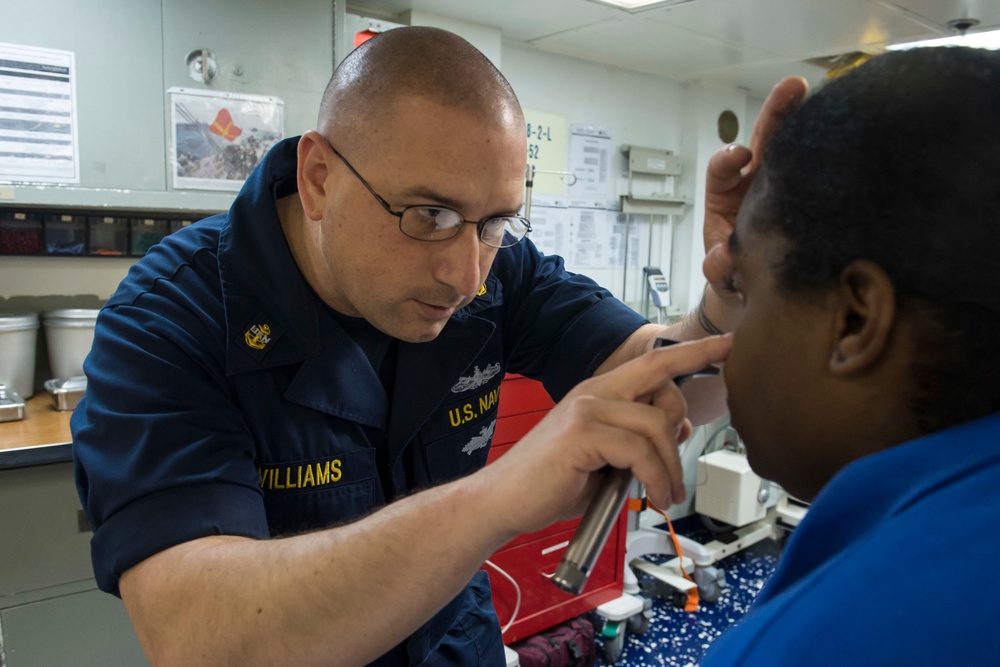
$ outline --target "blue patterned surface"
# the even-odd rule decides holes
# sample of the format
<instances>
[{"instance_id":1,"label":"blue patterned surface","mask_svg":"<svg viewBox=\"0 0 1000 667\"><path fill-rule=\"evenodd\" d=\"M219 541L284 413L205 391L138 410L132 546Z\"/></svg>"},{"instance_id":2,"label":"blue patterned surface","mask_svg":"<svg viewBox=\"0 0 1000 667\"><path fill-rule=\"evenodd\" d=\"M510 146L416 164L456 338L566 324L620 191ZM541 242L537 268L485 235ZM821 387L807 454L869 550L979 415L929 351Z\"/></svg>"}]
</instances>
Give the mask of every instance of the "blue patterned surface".
<instances>
[{"instance_id":1,"label":"blue patterned surface","mask_svg":"<svg viewBox=\"0 0 1000 667\"><path fill-rule=\"evenodd\" d=\"M717 602L710 604L703 602L697 612L689 613L660 598L653 600L653 615L648 630L642 635L626 633L623 653L614 665L626 667L667 666L672 667L689 667L695 665L713 640L742 617L775 568L781 550L779 544L771 540L766 540L720 561L718 566L725 571L727 584ZM598 655L602 655L603 644L599 638ZM649 558L654 562L661 562L667 558Z\"/></svg>"}]
</instances>

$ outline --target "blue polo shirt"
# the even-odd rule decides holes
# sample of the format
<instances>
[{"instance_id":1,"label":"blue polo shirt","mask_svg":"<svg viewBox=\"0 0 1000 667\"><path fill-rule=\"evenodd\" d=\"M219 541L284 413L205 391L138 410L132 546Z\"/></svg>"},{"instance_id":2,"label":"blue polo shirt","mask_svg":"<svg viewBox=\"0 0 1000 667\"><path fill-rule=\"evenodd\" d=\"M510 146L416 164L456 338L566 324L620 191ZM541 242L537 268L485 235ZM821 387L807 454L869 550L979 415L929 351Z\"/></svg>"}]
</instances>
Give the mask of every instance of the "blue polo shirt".
<instances>
[{"instance_id":1,"label":"blue polo shirt","mask_svg":"<svg viewBox=\"0 0 1000 667\"><path fill-rule=\"evenodd\" d=\"M992 639L996 631L1000 581L994 569L1000 542L1000 413L859 459L840 471L819 495L785 547L777 570L755 601L751 612L735 627L712 643L701 667L788 667L996 665L997 651Z\"/></svg>"},{"instance_id":2,"label":"blue polo shirt","mask_svg":"<svg viewBox=\"0 0 1000 667\"><path fill-rule=\"evenodd\" d=\"M203 220L167 237L134 266L98 316L93 348L85 364L89 390L72 417L76 479L80 495L94 530L92 557L99 587L115 594L121 573L161 550L204 536L224 534L262 539L327 527L366 515L396 497L471 473L484 465L496 420L499 384L508 370L541 380L556 400L585 378L645 320L587 278L567 273L560 258L541 255L529 240L499 251L481 294L452 317L436 340L420 344L393 342L391 376L380 378L371 361L375 343L328 308L309 287L292 258L277 217L276 199L295 193L296 138L276 145L251 175L229 212ZM448 664L443 655L460 655L462 664L503 664L500 635L485 576L480 573L460 596L379 664Z\"/></svg>"}]
</instances>

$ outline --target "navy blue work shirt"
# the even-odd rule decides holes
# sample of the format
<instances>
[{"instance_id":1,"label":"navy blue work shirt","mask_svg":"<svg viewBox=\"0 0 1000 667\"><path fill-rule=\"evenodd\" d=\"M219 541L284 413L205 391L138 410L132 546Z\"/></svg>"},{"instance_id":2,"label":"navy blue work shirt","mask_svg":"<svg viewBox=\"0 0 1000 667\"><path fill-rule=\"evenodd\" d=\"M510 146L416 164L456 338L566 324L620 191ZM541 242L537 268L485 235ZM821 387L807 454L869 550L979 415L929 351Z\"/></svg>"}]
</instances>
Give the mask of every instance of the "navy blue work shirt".
<instances>
[{"instance_id":1,"label":"navy blue work shirt","mask_svg":"<svg viewBox=\"0 0 1000 667\"><path fill-rule=\"evenodd\" d=\"M529 240L499 251L480 295L454 315L434 341L418 344L396 341L391 402L364 349L346 332L341 320L314 294L294 262L277 218L276 199L296 193L296 138L278 143L251 175L228 213L208 218L168 236L134 266L98 316L94 345L85 365L89 388L71 420L76 479L83 505L94 528L92 558L99 587L116 594L120 574L157 552L204 536L226 534L260 539L319 529L363 516L399 496L474 472L485 464L496 418L499 384L507 370L539 379L556 400L585 378L645 320L587 278L566 272L560 258L541 255ZM479 572L464 592L379 664L448 664L446 655L458 656L456 664L503 664L499 629L485 575Z\"/></svg>"}]
</instances>

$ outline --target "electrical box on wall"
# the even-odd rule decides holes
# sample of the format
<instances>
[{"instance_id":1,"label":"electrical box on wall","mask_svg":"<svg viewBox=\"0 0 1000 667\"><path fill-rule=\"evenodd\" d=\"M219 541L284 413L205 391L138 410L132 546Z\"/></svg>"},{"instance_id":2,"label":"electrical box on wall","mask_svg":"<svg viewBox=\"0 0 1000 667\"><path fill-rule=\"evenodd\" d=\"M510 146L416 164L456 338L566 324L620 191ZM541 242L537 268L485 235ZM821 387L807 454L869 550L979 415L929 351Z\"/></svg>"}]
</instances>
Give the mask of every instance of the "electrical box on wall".
<instances>
[{"instance_id":1,"label":"electrical box on wall","mask_svg":"<svg viewBox=\"0 0 1000 667\"><path fill-rule=\"evenodd\" d=\"M622 212L655 215L673 215L682 213L684 208L690 203L687 199L666 191L667 180L681 175L682 165L680 157L667 150L627 145L623 145L622 150L628 161L628 193L621 196ZM635 184L641 181L657 186L659 190L644 192L637 191Z\"/></svg>"},{"instance_id":2,"label":"electrical box on wall","mask_svg":"<svg viewBox=\"0 0 1000 667\"><path fill-rule=\"evenodd\" d=\"M666 150L646 148L635 146L626 146L622 148L627 153L629 164L629 172L667 176L681 176L681 161L679 157Z\"/></svg>"}]
</instances>

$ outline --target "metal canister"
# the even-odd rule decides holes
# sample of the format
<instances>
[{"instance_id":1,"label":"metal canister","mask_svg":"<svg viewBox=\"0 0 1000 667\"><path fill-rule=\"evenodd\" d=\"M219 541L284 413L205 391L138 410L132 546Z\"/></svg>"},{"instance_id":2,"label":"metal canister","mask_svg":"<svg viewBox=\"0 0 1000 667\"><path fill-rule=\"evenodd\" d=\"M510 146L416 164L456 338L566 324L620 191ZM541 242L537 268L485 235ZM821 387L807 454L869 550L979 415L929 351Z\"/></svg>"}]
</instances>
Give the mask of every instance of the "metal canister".
<instances>
[{"instance_id":1,"label":"metal canister","mask_svg":"<svg viewBox=\"0 0 1000 667\"><path fill-rule=\"evenodd\" d=\"M8 390L15 392L25 399L31 397L34 393L36 349L37 332L39 327L39 319L37 313L0 313L0 383L6 386Z\"/></svg>"}]
</instances>

